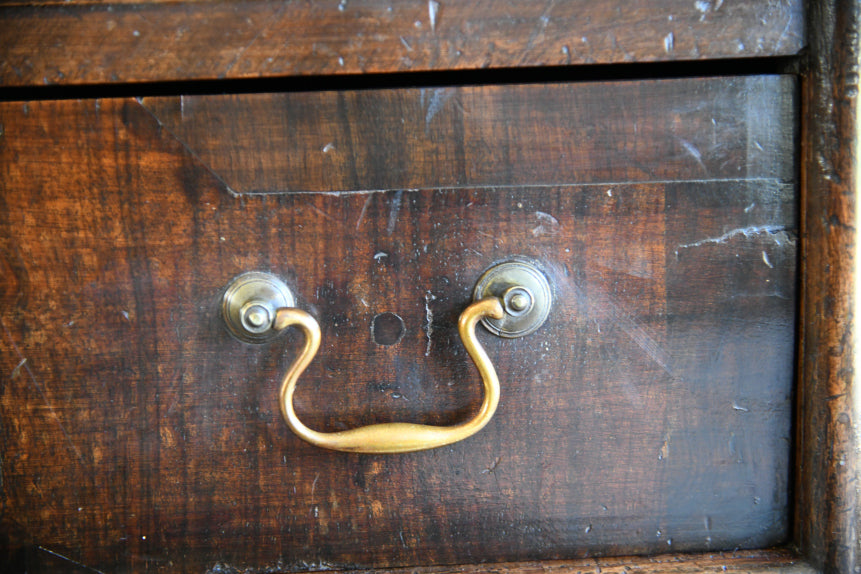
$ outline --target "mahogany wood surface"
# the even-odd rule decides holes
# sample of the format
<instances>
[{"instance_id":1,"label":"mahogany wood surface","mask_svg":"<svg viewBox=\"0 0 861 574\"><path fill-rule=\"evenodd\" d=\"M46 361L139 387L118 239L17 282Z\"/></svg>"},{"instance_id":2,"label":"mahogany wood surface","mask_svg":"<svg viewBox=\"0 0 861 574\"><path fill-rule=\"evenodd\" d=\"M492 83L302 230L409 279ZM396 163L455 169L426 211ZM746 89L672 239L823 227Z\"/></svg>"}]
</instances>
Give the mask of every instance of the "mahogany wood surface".
<instances>
[{"instance_id":1,"label":"mahogany wood surface","mask_svg":"<svg viewBox=\"0 0 861 574\"><path fill-rule=\"evenodd\" d=\"M224 572L425 565L765 547L787 541L790 523L789 488L796 298L795 81L789 76L454 89L446 99L417 90L251 96L20 102L0 104L0 310L2 559L32 573L60 560L102 571ZM334 453L305 444L288 432L276 405L277 382L301 343L295 332L263 347L240 343L227 334L219 314L220 295L231 278L248 270L268 270L284 278L323 328L323 348L298 386L296 411L312 427L329 431L393 419L447 425L467 418L480 401L479 382L458 341L455 324L482 270L515 254L539 260L555 289L554 313L541 331L517 341L479 334L502 379L502 403L493 421L476 436L447 448L390 457ZM370 331L375 317L386 312L399 316L406 333L396 345ZM610 159L581 174L565 166L588 166L596 156Z\"/></svg>"},{"instance_id":2,"label":"mahogany wood surface","mask_svg":"<svg viewBox=\"0 0 861 574\"><path fill-rule=\"evenodd\" d=\"M733 2L721 0L632 0L547 2L538 0L465 2L445 1L391 2L387 0L323 0L288 2L277 0L246 0L230 2L196 1L166 2L0 2L0 86L31 86L320 75L549 66L762 57L798 54L804 45L805 28L802 0Z\"/></svg>"},{"instance_id":3,"label":"mahogany wood surface","mask_svg":"<svg viewBox=\"0 0 861 574\"><path fill-rule=\"evenodd\" d=\"M143 98L140 102L164 130L204 164L234 194L273 194L311 191L356 192L418 189L428 185L428 174L433 174L433 187L453 190L465 187L654 182L694 179L770 178L784 181L796 178L796 165L774 154L794 132L796 111L785 100L775 107L775 98L793 98L791 90L764 97L776 80L772 77L704 80L682 93L674 81L630 81L626 82L549 85L448 87L389 90L384 98L379 91L322 92L220 96L190 96ZM709 94L710 104L691 99L691 92ZM756 137L750 139L750 123L758 124ZM536 135L523 136L524 129Z\"/></svg>"},{"instance_id":4,"label":"mahogany wood surface","mask_svg":"<svg viewBox=\"0 0 861 574\"><path fill-rule=\"evenodd\" d=\"M808 21L811 26L811 42L807 74L803 83L802 226L803 230L801 324L798 406L795 543L814 566L826 572L857 572L861 567L861 520L858 487L861 476L858 425L861 407L857 385L857 292L858 288L857 223L859 168L858 94L859 28L861 13L858 2L810 2Z\"/></svg>"},{"instance_id":5,"label":"mahogany wood surface","mask_svg":"<svg viewBox=\"0 0 861 574\"><path fill-rule=\"evenodd\" d=\"M792 553L785 550L756 550L752 551L736 550L737 551L700 554L662 554L649 557L593 558L559 561L496 563L452 566L435 566L412 568L361 570L349 570L357 574L414 574L418 572L425 574L593 574L597 572L604 574L650 573L675 574L701 574L708 573L721 574L728 572L735 574L765 574L778 572L782 574L815 574L816 570ZM56 574L73 574L92 573L93 569L37 548L32 555L36 570L48 570ZM223 563L218 563L205 570L206 574L241 574L248 571ZM285 571L276 565L264 571L273 574Z\"/></svg>"},{"instance_id":6,"label":"mahogany wood surface","mask_svg":"<svg viewBox=\"0 0 861 574\"><path fill-rule=\"evenodd\" d=\"M699 554L664 554L648 557L594 558L576 560L486 564L426 567L420 571L427 574L579 574L583 573L624 574L631 572L661 572L666 574L713 573L729 572L750 574L779 571L785 574L813 574L814 570L792 553L784 550L757 550ZM376 572L383 574L412 574L416 569L394 569L389 570L357 571L361 574Z\"/></svg>"}]
</instances>

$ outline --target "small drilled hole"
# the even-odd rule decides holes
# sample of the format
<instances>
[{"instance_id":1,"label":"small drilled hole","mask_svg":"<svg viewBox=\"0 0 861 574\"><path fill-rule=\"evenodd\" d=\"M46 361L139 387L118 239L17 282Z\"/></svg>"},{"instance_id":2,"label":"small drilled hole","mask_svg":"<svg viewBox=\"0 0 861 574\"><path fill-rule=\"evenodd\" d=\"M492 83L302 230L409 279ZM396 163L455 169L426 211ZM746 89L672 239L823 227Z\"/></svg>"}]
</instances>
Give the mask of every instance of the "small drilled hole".
<instances>
[{"instance_id":1,"label":"small drilled hole","mask_svg":"<svg viewBox=\"0 0 861 574\"><path fill-rule=\"evenodd\" d=\"M387 312L375 316L371 325L371 332L373 340L376 344L384 346L389 346L397 344L403 337L406 331L403 320L397 315L393 313Z\"/></svg>"}]
</instances>

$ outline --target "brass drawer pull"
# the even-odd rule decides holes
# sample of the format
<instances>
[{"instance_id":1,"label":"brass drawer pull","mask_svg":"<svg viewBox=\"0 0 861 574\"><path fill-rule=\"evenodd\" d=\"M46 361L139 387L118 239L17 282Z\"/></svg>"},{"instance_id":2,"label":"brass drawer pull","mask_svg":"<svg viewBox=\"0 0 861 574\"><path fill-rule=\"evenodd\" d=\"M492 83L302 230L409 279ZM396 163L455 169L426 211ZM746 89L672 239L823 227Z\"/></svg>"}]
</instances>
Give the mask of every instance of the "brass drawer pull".
<instances>
[{"instance_id":1,"label":"brass drawer pull","mask_svg":"<svg viewBox=\"0 0 861 574\"><path fill-rule=\"evenodd\" d=\"M338 451L366 453L401 453L435 448L462 440L478 432L490 421L496 411L500 393L499 380L490 359L476 337L476 325L480 320L491 332L504 337L519 337L535 331L548 318L551 302L551 289L543 273L529 261L517 259L494 265L481 276L474 290L474 301L460 314L458 328L462 342L480 374L484 388L484 398L478 414L469 421L450 426L435 426L400 422L376 424L338 432L321 432L310 429L300 421L293 407L293 397L298 379L317 354L321 340L321 330L315 318L305 311L294 307L295 299L287 286L279 279L267 273L257 272L246 273L234 279L224 293L222 313L227 329L239 339L251 343L267 342L290 326L297 326L304 334L304 346L284 376L279 393L279 403L282 414L289 427L302 439L317 446Z\"/></svg>"},{"instance_id":2,"label":"brass drawer pull","mask_svg":"<svg viewBox=\"0 0 861 574\"><path fill-rule=\"evenodd\" d=\"M451 426L435 426L400 422L376 424L338 432L318 432L307 427L299 419L293 407L293 396L298 378L314 358L320 346L321 334L317 321L305 311L295 308L282 308L277 310L273 328L278 331L295 325L303 332L305 339L303 348L284 376L279 395L281 411L289 427L302 439L317 446L340 451L366 453L401 453L435 448L456 442L475 434L487 424L496 411L500 392L499 381L492 363L475 335L476 323L484 317L502 319L504 314L502 303L497 297L489 297L470 304L460 316L458 323L460 336L467 351L478 369L484 383L484 399L478 414L467 422Z\"/></svg>"}]
</instances>

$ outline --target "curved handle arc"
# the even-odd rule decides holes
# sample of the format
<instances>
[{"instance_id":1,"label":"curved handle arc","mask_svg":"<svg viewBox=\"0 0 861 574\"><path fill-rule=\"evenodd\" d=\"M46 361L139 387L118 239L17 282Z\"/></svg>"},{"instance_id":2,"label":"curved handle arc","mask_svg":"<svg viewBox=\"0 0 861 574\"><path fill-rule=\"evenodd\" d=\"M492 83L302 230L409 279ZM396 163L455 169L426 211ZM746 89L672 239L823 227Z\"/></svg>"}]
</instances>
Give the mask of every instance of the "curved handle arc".
<instances>
[{"instance_id":1,"label":"curved handle arc","mask_svg":"<svg viewBox=\"0 0 861 574\"><path fill-rule=\"evenodd\" d=\"M365 453L401 453L435 448L456 442L475 434L485 426L495 413L499 400L500 391L498 378L489 357L477 339L475 333L476 324L484 317L499 319L505 314L502 304L497 297L487 297L471 304L461 314L458 323L459 334L465 347L481 376L484 388L484 398L478 414L469 421L450 426L436 426L401 422L376 424L338 432L321 432L310 429L300 421L293 407L293 396L298 379L318 352L321 340L320 328L313 316L297 308L282 308L277 310L274 325L274 329L281 330L293 325L299 327L304 336L304 346L284 376L279 393L279 402L282 414L289 427L303 440L320 447L339 451Z\"/></svg>"}]
</instances>

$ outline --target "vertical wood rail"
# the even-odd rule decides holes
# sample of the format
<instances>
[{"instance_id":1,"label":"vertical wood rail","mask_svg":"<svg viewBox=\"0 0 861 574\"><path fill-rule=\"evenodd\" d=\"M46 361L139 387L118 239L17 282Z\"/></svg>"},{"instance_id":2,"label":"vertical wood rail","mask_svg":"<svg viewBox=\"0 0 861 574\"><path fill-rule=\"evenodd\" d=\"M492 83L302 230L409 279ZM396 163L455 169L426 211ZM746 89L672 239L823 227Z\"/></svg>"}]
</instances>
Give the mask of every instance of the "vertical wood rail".
<instances>
[{"instance_id":1,"label":"vertical wood rail","mask_svg":"<svg viewBox=\"0 0 861 574\"><path fill-rule=\"evenodd\" d=\"M858 265L857 250L858 123L859 1L810 1L808 5L809 59L803 85L801 172L802 206L801 235L801 269L803 289L800 313L796 497L794 540L800 551L813 566L825 572L853 573L861 571L858 531L859 447L859 392L854 382L858 355L855 319Z\"/></svg>"}]
</instances>

